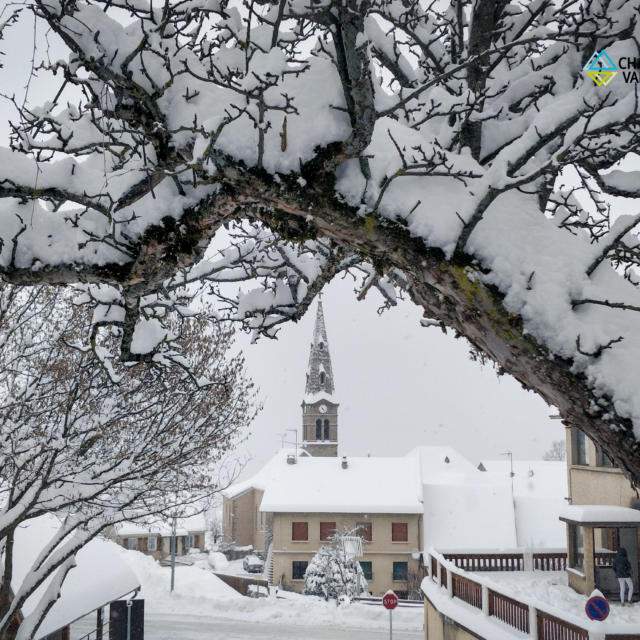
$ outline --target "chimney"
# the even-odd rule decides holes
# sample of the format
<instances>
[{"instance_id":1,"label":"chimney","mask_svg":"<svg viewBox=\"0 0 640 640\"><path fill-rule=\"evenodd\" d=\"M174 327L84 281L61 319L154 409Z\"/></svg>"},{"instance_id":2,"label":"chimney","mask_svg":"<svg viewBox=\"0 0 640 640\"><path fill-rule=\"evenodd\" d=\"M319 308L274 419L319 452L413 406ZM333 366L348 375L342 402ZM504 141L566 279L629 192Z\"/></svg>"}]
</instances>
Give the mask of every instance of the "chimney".
<instances>
[{"instance_id":1,"label":"chimney","mask_svg":"<svg viewBox=\"0 0 640 640\"><path fill-rule=\"evenodd\" d=\"M342 461L341 463L342 469L346 469L348 468L348 464L347 457L345 456L342 457Z\"/></svg>"}]
</instances>

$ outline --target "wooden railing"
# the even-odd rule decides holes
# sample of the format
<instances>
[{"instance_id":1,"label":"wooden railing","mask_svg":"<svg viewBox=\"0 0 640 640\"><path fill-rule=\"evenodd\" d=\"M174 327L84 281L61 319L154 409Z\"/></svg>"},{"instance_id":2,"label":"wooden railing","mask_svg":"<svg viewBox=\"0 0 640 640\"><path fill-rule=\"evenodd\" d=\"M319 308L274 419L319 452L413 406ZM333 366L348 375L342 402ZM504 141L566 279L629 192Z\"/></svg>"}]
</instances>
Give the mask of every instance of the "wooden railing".
<instances>
[{"instance_id":1,"label":"wooden railing","mask_svg":"<svg viewBox=\"0 0 640 640\"><path fill-rule=\"evenodd\" d=\"M482 589L481 585L469 579L454 573L453 572L452 577L453 596L458 598L471 605L479 609L482 609Z\"/></svg>"},{"instance_id":2,"label":"wooden railing","mask_svg":"<svg viewBox=\"0 0 640 640\"><path fill-rule=\"evenodd\" d=\"M529 608L528 606L502 594L489 590L489 615L495 617L509 625L514 627L524 633L529 633Z\"/></svg>"},{"instance_id":3,"label":"wooden railing","mask_svg":"<svg viewBox=\"0 0 640 640\"><path fill-rule=\"evenodd\" d=\"M538 639L541 640L589 640L589 633L585 630L544 612L538 610L537 617Z\"/></svg>"},{"instance_id":4,"label":"wooden railing","mask_svg":"<svg viewBox=\"0 0 640 640\"><path fill-rule=\"evenodd\" d=\"M451 574L451 588L449 595L458 598L476 609L480 609L486 616L495 618L536 640L589 640L590 636L589 631L539 609L534 605L518 601L494 590L479 577L475 580L465 575L461 575L450 567L444 567L444 560L451 556L450 562L467 562L466 558L474 554L444 554L438 557L431 555L427 565L430 569L433 580L442 588L448 588L447 578L448 570ZM534 554L534 566L543 570L556 571L566 565L566 555L559 552ZM640 634L606 634L606 640L640 640ZM498 554L504 556L512 556L516 554ZM438 568L440 572L440 580L438 581ZM606 559L606 551L602 558ZM604 637L598 634L598 638Z\"/></svg>"},{"instance_id":5,"label":"wooden railing","mask_svg":"<svg viewBox=\"0 0 640 640\"><path fill-rule=\"evenodd\" d=\"M456 567L469 571L520 571L524 570L524 557L523 553L516 552L512 553L487 553L483 554L475 553L447 553L443 554L446 560L454 563Z\"/></svg>"},{"instance_id":6,"label":"wooden railing","mask_svg":"<svg viewBox=\"0 0 640 640\"><path fill-rule=\"evenodd\" d=\"M535 570L548 571L557 571L566 570L567 564L567 554L563 552L555 553L550 553L547 552L543 553L533 553L533 567Z\"/></svg>"},{"instance_id":7,"label":"wooden railing","mask_svg":"<svg viewBox=\"0 0 640 640\"><path fill-rule=\"evenodd\" d=\"M597 567L613 567L613 561L617 553L613 551L605 551L603 552L598 552L594 553L594 562Z\"/></svg>"}]
</instances>

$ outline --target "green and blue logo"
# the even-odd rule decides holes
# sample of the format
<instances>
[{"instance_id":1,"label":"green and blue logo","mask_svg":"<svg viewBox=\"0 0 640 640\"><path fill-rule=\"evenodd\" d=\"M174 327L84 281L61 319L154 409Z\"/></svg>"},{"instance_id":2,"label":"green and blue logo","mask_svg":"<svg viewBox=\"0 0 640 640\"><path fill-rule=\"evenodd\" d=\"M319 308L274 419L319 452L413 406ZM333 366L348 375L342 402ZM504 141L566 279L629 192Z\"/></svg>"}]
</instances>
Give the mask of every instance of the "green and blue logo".
<instances>
[{"instance_id":1,"label":"green and blue logo","mask_svg":"<svg viewBox=\"0 0 640 640\"><path fill-rule=\"evenodd\" d=\"M583 69L591 78L597 86L607 86L617 74L619 70L608 55L604 49L599 52L595 52L591 57Z\"/></svg>"}]
</instances>

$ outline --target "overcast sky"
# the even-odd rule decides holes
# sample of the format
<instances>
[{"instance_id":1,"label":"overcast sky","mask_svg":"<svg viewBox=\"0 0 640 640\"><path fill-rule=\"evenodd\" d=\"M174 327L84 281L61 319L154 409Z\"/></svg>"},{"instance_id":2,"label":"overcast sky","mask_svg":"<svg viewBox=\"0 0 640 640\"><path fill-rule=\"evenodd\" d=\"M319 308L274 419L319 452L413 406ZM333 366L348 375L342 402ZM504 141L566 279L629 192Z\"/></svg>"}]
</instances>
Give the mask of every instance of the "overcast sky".
<instances>
[{"instance_id":1,"label":"overcast sky","mask_svg":"<svg viewBox=\"0 0 640 640\"><path fill-rule=\"evenodd\" d=\"M350 281L338 281L330 285L324 293L325 316L334 370L339 411L340 454L346 455L402 455L416 445L451 444L476 463L483 458L496 458L510 449L517 459L539 458L554 439L564 439L564 430L560 423L547 417L556 412L533 394L522 390L517 382L506 376L498 377L493 369L470 361L468 343L442 334L439 329L420 327L421 311L408 301L378 317L379 297L374 291L364 302L356 302ZM301 322L283 327L277 341L261 340L257 345L249 345L246 335L240 338L247 360L248 371L260 388L264 409L251 427L249 439L239 449L239 456L248 459L243 475L253 472L281 446L281 434L287 429L301 429L301 403L304 391L305 374L316 304ZM26 16L20 25L8 32L2 48L7 54L2 58L5 68L0 71L0 90L21 100L27 83L34 38L32 17ZM32 82L29 90L31 102L53 97L61 81L59 77L52 83ZM0 140L6 145L8 115L13 113L7 101L0 102ZM45 43L45 30L40 26L35 34L37 43ZM60 50L53 50L53 60L62 54ZM293 441L295 435L289 431L288 439Z\"/></svg>"},{"instance_id":2,"label":"overcast sky","mask_svg":"<svg viewBox=\"0 0 640 640\"><path fill-rule=\"evenodd\" d=\"M420 327L421 310L408 301L380 315L376 313L382 299L374 291L366 301L356 302L351 282L336 280L325 290L323 302L339 407L340 455L402 455L416 445L451 444L475 462L485 458L499 458L501 453L511 450L517 459L540 458L553 439L564 439L564 429L559 421L550 420L548 416L557 412L537 396L523 390L515 380L507 376L498 377L491 366L482 366L470 360L468 343L443 334L439 328ZM284 326L277 341L262 340L252 346L242 337L249 372L260 388L265 407L252 426L250 437L240 450L251 457L244 474L254 471L281 446L281 433L288 429L297 429L300 437L302 417L300 405L304 394L305 374L316 308L315 303L301 322ZM294 442L294 433L288 432L288 440Z\"/></svg>"}]
</instances>

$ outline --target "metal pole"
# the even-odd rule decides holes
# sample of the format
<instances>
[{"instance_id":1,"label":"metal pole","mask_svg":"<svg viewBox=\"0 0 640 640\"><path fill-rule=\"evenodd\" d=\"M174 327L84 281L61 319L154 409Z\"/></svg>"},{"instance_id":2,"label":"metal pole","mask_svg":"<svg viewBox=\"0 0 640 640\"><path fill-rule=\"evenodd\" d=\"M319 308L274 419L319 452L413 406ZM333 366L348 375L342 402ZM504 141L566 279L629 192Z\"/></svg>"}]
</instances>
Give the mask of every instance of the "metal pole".
<instances>
[{"instance_id":1,"label":"metal pole","mask_svg":"<svg viewBox=\"0 0 640 640\"><path fill-rule=\"evenodd\" d=\"M389 632L390 630L389 636L390 640L392 640L393 636L392 631L392 609L390 609L389 612L389 623L390 621Z\"/></svg>"},{"instance_id":2,"label":"metal pole","mask_svg":"<svg viewBox=\"0 0 640 640\"><path fill-rule=\"evenodd\" d=\"M131 640L131 618L132 604L132 600L128 600L127 603L127 640Z\"/></svg>"},{"instance_id":3,"label":"metal pole","mask_svg":"<svg viewBox=\"0 0 640 640\"><path fill-rule=\"evenodd\" d=\"M96 630L96 640L103 640L103 610L101 606L97 611Z\"/></svg>"},{"instance_id":4,"label":"metal pole","mask_svg":"<svg viewBox=\"0 0 640 640\"><path fill-rule=\"evenodd\" d=\"M171 549L171 581L170 590L172 593L174 589L175 573L175 562L177 541L176 536L177 523L177 519L174 515L172 526Z\"/></svg>"}]
</instances>

